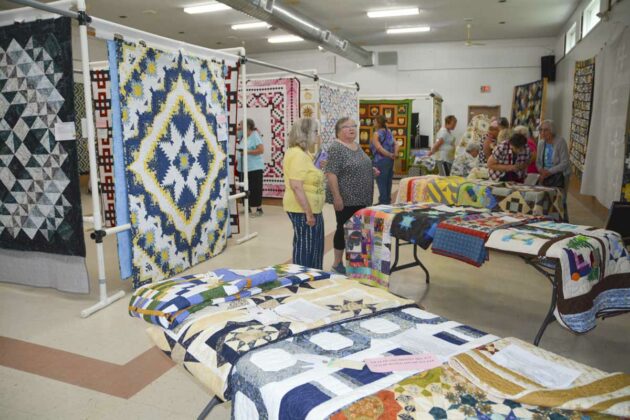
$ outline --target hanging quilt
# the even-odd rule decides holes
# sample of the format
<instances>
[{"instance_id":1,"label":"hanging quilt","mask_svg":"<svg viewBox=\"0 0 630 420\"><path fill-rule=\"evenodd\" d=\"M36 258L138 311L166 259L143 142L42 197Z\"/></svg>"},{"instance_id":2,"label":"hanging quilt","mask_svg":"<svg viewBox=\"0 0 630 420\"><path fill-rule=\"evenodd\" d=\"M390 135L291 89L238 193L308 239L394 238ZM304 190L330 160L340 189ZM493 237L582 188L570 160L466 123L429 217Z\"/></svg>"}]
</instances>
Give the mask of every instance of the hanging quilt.
<instances>
[{"instance_id":1,"label":"hanging quilt","mask_svg":"<svg viewBox=\"0 0 630 420\"><path fill-rule=\"evenodd\" d=\"M401 168L399 173L406 174L407 170L410 145L412 100L361 100L359 111L360 125L359 136L361 146L367 154L371 156L370 144L374 131L375 118L379 115L384 115L387 120L387 126L391 131L395 141L401 145L399 151L398 159L401 159Z\"/></svg>"},{"instance_id":2,"label":"hanging quilt","mask_svg":"<svg viewBox=\"0 0 630 420\"><path fill-rule=\"evenodd\" d=\"M624 168L622 183L621 200L625 202L630 202L630 119L628 119L627 124L625 137L626 137Z\"/></svg>"},{"instance_id":3,"label":"hanging quilt","mask_svg":"<svg viewBox=\"0 0 630 420\"><path fill-rule=\"evenodd\" d=\"M474 116L468 125L466 131L457 145L455 153L455 158L466 152L466 147L470 144L477 144L481 146L489 128L491 122L489 117L484 114L479 114Z\"/></svg>"},{"instance_id":4,"label":"hanging quilt","mask_svg":"<svg viewBox=\"0 0 630 420\"><path fill-rule=\"evenodd\" d=\"M286 79L260 80L247 81L247 118L253 119L263 140L265 167L263 174L263 197L282 198L284 193L284 184L282 164L289 132L293 124L299 117L300 81L294 78Z\"/></svg>"},{"instance_id":5,"label":"hanging quilt","mask_svg":"<svg viewBox=\"0 0 630 420\"><path fill-rule=\"evenodd\" d=\"M118 73L126 179L132 242L131 249L133 282L135 287L172 276L221 252L226 244L228 210L227 159L228 124L223 65L178 53L169 53L138 45L117 41Z\"/></svg>"},{"instance_id":6,"label":"hanging quilt","mask_svg":"<svg viewBox=\"0 0 630 420\"><path fill-rule=\"evenodd\" d=\"M110 78L110 74L109 69L90 70L94 114L95 130L95 135L97 150L97 159L99 183L99 193L101 200L102 219L104 227L116 227L115 197L115 188L113 168L113 148L112 125L112 108Z\"/></svg>"},{"instance_id":7,"label":"hanging quilt","mask_svg":"<svg viewBox=\"0 0 630 420\"><path fill-rule=\"evenodd\" d=\"M352 89L329 86L320 82L319 93L319 108L321 125L320 134L322 142L322 149L326 151L330 145L336 139L335 126L338 120L343 117L348 117L354 120L357 124L359 123L358 98L358 90Z\"/></svg>"},{"instance_id":8,"label":"hanging quilt","mask_svg":"<svg viewBox=\"0 0 630 420\"><path fill-rule=\"evenodd\" d=\"M313 118L319 121L320 120L319 101L319 90L316 84L307 84L301 83L300 98L300 117L305 118Z\"/></svg>"},{"instance_id":9,"label":"hanging quilt","mask_svg":"<svg viewBox=\"0 0 630 420\"><path fill-rule=\"evenodd\" d=\"M21 250L80 256L85 256L85 250L77 162L76 140L58 141L55 137L56 125L62 123L74 124L73 83L70 18L60 18L27 23L20 23L0 28L0 247Z\"/></svg>"},{"instance_id":10,"label":"hanging quilt","mask_svg":"<svg viewBox=\"0 0 630 420\"><path fill-rule=\"evenodd\" d=\"M226 65L226 70L225 83L227 95L228 121L228 180L230 195L236 194L241 191L236 184L237 177L236 168L236 151L237 135L238 113L238 97L240 64ZM229 235L241 233L240 232L238 204L238 200L229 200L230 231Z\"/></svg>"},{"instance_id":11,"label":"hanging quilt","mask_svg":"<svg viewBox=\"0 0 630 420\"><path fill-rule=\"evenodd\" d=\"M581 179L585 159L587 151L591 115L593 100L595 69L595 58L582 61L576 61L575 66L573 94L572 116L569 141L570 159L573 172Z\"/></svg>"},{"instance_id":12,"label":"hanging quilt","mask_svg":"<svg viewBox=\"0 0 630 420\"><path fill-rule=\"evenodd\" d=\"M440 96L434 95L433 98L433 138L435 139L439 130L442 126L442 108L443 100Z\"/></svg>"},{"instance_id":13,"label":"hanging quilt","mask_svg":"<svg viewBox=\"0 0 630 420\"><path fill-rule=\"evenodd\" d=\"M75 118L75 129L77 145L77 149L79 173L81 175L89 174L90 170L88 146L87 141L87 133L83 133L83 125L86 118L86 112L84 92L84 87L83 83L74 82L74 96Z\"/></svg>"},{"instance_id":14,"label":"hanging quilt","mask_svg":"<svg viewBox=\"0 0 630 420\"><path fill-rule=\"evenodd\" d=\"M545 108L547 81L545 79L522 85L516 86L514 90L511 119L511 126L523 125L529 127L531 133L537 132L540 122L544 119L545 113Z\"/></svg>"}]
</instances>

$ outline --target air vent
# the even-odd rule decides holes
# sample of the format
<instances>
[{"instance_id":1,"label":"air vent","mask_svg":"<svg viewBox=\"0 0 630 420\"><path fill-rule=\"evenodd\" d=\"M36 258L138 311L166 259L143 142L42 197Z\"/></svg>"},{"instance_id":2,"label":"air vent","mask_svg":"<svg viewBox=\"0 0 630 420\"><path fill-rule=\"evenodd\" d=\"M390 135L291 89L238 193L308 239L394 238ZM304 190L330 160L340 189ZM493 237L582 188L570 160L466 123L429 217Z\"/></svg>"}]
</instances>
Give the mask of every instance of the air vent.
<instances>
[{"instance_id":1,"label":"air vent","mask_svg":"<svg viewBox=\"0 0 630 420\"><path fill-rule=\"evenodd\" d=\"M398 59L397 52L395 51L386 51L382 52L378 52L377 57L377 64L380 65L397 65L398 63Z\"/></svg>"},{"instance_id":2,"label":"air vent","mask_svg":"<svg viewBox=\"0 0 630 420\"><path fill-rule=\"evenodd\" d=\"M273 12L274 2L274 0L260 0L260 7L264 9L266 12L271 13Z\"/></svg>"},{"instance_id":3,"label":"air vent","mask_svg":"<svg viewBox=\"0 0 630 420\"><path fill-rule=\"evenodd\" d=\"M331 34L331 32L329 31L324 31L321 33L322 41L324 42L328 42L330 38Z\"/></svg>"},{"instance_id":4,"label":"air vent","mask_svg":"<svg viewBox=\"0 0 630 420\"><path fill-rule=\"evenodd\" d=\"M343 40L345 41L341 42L340 47L344 52L346 50L348 45L348 41L347 40Z\"/></svg>"}]
</instances>

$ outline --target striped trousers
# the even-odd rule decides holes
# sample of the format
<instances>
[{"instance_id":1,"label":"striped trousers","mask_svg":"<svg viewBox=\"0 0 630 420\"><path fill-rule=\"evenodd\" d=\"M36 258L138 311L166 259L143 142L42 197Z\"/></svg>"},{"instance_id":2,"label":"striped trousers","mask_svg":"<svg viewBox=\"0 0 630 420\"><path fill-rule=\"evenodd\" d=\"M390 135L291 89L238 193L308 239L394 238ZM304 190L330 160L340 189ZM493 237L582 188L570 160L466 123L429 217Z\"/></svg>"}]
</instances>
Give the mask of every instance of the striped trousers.
<instances>
[{"instance_id":1,"label":"striped trousers","mask_svg":"<svg viewBox=\"0 0 630 420\"><path fill-rule=\"evenodd\" d=\"M306 217L305 213L299 213L287 212L288 216L292 222L294 231L293 242L293 263L304 266L317 269L323 269L324 233L324 223L322 214L314 214L316 222L315 226L311 227L306 224Z\"/></svg>"}]
</instances>

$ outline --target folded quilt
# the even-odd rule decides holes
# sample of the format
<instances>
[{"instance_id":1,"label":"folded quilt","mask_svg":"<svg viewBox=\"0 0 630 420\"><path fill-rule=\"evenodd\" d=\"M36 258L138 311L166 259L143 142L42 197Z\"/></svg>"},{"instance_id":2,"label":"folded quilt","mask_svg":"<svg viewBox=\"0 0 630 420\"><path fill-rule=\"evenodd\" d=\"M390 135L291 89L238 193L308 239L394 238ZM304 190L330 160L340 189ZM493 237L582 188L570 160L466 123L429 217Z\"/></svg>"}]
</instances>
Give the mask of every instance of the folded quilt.
<instances>
[{"instance_id":1,"label":"folded quilt","mask_svg":"<svg viewBox=\"0 0 630 420\"><path fill-rule=\"evenodd\" d=\"M130 316L141 318L150 323L169 329L174 329L192 314L210 305L216 305L255 295L267 290L294 285L306 281L328 278L330 274L322 271L291 264L286 264L255 270L220 269L206 273L179 277L140 287L133 294L129 307Z\"/></svg>"},{"instance_id":2,"label":"folded quilt","mask_svg":"<svg viewBox=\"0 0 630 420\"><path fill-rule=\"evenodd\" d=\"M425 208L423 209L416 209L402 213L396 214L391 224L391 235L396 238L416 244L426 250L431 245L439 223L457 216L462 216L470 212L462 208L447 208L443 209L435 208Z\"/></svg>"},{"instance_id":3,"label":"folded quilt","mask_svg":"<svg viewBox=\"0 0 630 420\"><path fill-rule=\"evenodd\" d=\"M175 331L151 326L148 332L155 344L176 363L180 364L215 395L224 400L229 376L233 366L242 356L255 349L295 335L341 321L360 317L411 304L413 301L397 297L380 288L370 287L340 276L334 276L328 279L270 290L254 296L223 304L218 307L207 307L191 316ZM310 304L319 306L330 314L326 317L312 322L301 322L282 317L273 310L280 305L290 303L300 299L306 300Z\"/></svg>"},{"instance_id":4,"label":"folded quilt","mask_svg":"<svg viewBox=\"0 0 630 420\"><path fill-rule=\"evenodd\" d=\"M445 358L494 341L497 337L424 311L412 304L312 330L306 331L250 352L239 359L230 378L232 403L232 418L239 420L258 418L273 419L319 419L326 418L352 402L402 381L418 373L418 369L390 372L373 372L362 362L366 359L387 356L396 356L417 354L426 351ZM382 418L377 415L359 418Z\"/></svg>"},{"instance_id":5,"label":"folded quilt","mask_svg":"<svg viewBox=\"0 0 630 420\"><path fill-rule=\"evenodd\" d=\"M511 400L523 404L560 409L593 412L625 417L630 416L630 375L622 373L607 373L570 360L554 354L514 338L505 338L494 343L456 356L449 361L450 366L489 396ZM531 375L531 371L525 373L516 371L498 363L492 357L509 346L515 346L538 358L575 371L579 376L566 387L550 388L540 384L540 379Z\"/></svg>"}]
</instances>

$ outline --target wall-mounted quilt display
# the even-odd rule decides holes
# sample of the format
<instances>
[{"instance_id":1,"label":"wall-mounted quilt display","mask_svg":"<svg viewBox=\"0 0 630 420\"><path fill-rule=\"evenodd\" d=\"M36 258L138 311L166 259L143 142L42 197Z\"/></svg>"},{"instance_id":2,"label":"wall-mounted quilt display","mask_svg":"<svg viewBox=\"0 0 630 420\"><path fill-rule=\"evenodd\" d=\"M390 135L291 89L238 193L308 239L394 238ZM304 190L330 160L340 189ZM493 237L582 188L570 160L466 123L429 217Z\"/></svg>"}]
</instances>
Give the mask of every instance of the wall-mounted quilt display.
<instances>
[{"instance_id":1,"label":"wall-mounted quilt display","mask_svg":"<svg viewBox=\"0 0 630 420\"><path fill-rule=\"evenodd\" d=\"M113 150L111 97L110 74L109 69L99 69L90 71L94 115L97 158L99 185L99 194L101 199L101 203L103 226L108 227L116 227L115 197L115 189L113 169Z\"/></svg>"},{"instance_id":2,"label":"wall-mounted quilt display","mask_svg":"<svg viewBox=\"0 0 630 420\"><path fill-rule=\"evenodd\" d=\"M83 125L86 118L86 112L84 92L84 87L83 83L74 82L74 97L75 119L75 130L77 145L78 166L80 175L84 175L89 174L90 170L89 159L89 155L87 141L87 133L83 133Z\"/></svg>"},{"instance_id":3,"label":"wall-mounted quilt display","mask_svg":"<svg viewBox=\"0 0 630 420\"><path fill-rule=\"evenodd\" d=\"M319 120L320 113L319 110L319 90L316 84L309 84L301 83L300 92L300 117L307 118L313 118Z\"/></svg>"},{"instance_id":4,"label":"wall-mounted quilt display","mask_svg":"<svg viewBox=\"0 0 630 420\"><path fill-rule=\"evenodd\" d=\"M116 178L117 183L126 182L129 218L131 225L131 243L122 244L130 248L132 278L135 287L172 276L221 252L225 248L228 222L228 190L227 157L228 127L227 98L224 79L224 64L185 55L181 52L172 53L116 40L109 54L115 54L118 73L117 88L120 104L125 173L124 180Z\"/></svg>"},{"instance_id":5,"label":"wall-mounted quilt display","mask_svg":"<svg viewBox=\"0 0 630 420\"><path fill-rule=\"evenodd\" d=\"M238 96L240 66L237 64L233 66L227 64L226 68L225 83L227 95L228 123L228 182L230 195L236 194L240 191L236 184L237 177L236 168L236 151L237 135L238 113ZM229 200L229 207L230 227L229 236L240 233L238 202L237 200Z\"/></svg>"},{"instance_id":6,"label":"wall-mounted quilt display","mask_svg":"<svg viewBox=\"0 0 630 420\"><path fill-rule=\"evenodd\" d=\"M406 174L407 170L407 162L409 154L411 129L411 120L412 100L406 99L400 100L360 100L359 115L360 122L359 137L361 146L369 156L371 155L370 148L370 144L374 131L374 120L379 115L384 115L387 120L387 126L391 131L396 142L401 143L398 158L402 160L401 171L398 173Z\"/></svg>"},{"instance_id":7,"label":"wall-mounted quilt display","mask_svg":"<svg viewBox=\"0 0 630 420\"><path fill-rule=\"evenodd\" d=\"M433 98L433 138L435 139L439 130L442 126L442 108L443 100L440 96L434 95Z\"/></svg>"},{"instance_id":8,"label":"wall-mounted quilt display","mask_svg":"<svg viewBox=\"0 0 630 420\"><path fill-rule=\"evenodd\" d=\"M292 78L285 78L281 79L259 80L247 81L247 118L253 119L263 140L265 167L263 174L263 197L280 198L284 195L284 184L282 163L290 128L299 117L300 107L300 83L298 79Z\"/></svg>"},{"instance_id":9,"label":"wall-mounted quilt display","mask_svg":"<svg viewBox=\"0 0 630 420\"><path fill-rule=\"evenodd\" d=\"M528 126L531 132L535 132L542 119L544 119L546 98L547 80L544 79L523 85L515 86L514 90L511 119L511 126L523 125Z\"/></svg>"},{"instance_id":10,"label":"wall-mounted quilt display","mask_svg":"<svg viewBox=\"0 0 630 420\"><path fill-rule=\"evenodd\" d=\"M626 202L630 202L630 104L628 110L628 116L626 124L626 135L625 133L626 142L624 160L624 168L622 184L622 189L621 200Z\"/></svg>"},{"instance_id":11,"label":"wall-mounted quilt display","mask_svg":"<svg viewBox=\"0 0 630 420\"><path fill-rule=\"evenodd\" d=\"M352 89L329 86L324 84L320 84L319 91L319 104L321 127L320 135L322 140L322 149L327 150L330 145L336 139L335 130L335 125L339 118L345 117L349 117L359 123L358 103L359 105L357 89Z\"/></svg>"},{"instance_id":12,"label":"wall-mounted quilt display","mask_svg":"<svg viewBox=\"0 0 630 420\"><path fill-rule=\"evenodd\" d=\"M582 172L587 150L592 107L593 101L595 64L595 58L582 61L576 61L575 66L573 97L572 114L569 145L571 166L574 173L581 178Z\"/></svg>"},{"instance_id":13,"label":"wall-mounted quilt display","mask_svg":"<svg viewBox=\"0 0 630 420\"><path fill-rule=\"evenodd\" d=\"M0 259L3 280L53 287L68 291L87 292L88 286L84 263L85 249L78 175L76 141L71 134L65 139L57 134L74 126L74 102L70 19L61 18L27 23L20 23L0 28L0 249L64 255L60 257L49 256L50 266L40 266L34 257L24 257L32 253L17 253L30 262L23 264L11 259L16 253L2 252ZM63 269L64 278L49 278L53 269Z\"/></svg>"}]
</instances>

